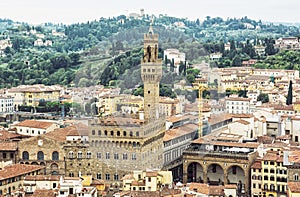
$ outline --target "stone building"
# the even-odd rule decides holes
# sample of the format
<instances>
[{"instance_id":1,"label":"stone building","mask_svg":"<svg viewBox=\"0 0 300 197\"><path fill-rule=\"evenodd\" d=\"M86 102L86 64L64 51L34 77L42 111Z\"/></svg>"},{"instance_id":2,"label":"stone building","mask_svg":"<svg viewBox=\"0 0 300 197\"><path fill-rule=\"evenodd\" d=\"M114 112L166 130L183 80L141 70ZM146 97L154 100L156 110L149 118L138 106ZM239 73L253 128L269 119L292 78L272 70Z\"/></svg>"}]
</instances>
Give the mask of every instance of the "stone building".
<instances>
[{"instance_id":1,"label":"stone building","mask_svg":"<svg viewBox=\"0 0 300 197\"><path fill-rule=\"evenodd\" d=\"M46 174L59 175L65 175L65 173L70 171L69 169L73 167L68 164L68 158L70 158L65 155L69 153L68 149L72 143L72 148L78 144L77 141L82 145L81 148L85 145L81 139L81 136L78 131L82 128L76 125L72 125L64 128L57 129L48 133L41 135L25 139L19 142L18 147L18 162L21 163L39 165L46 166L45 171ZM70 175L69 173L66 175Z\"/></svg>"},{"instance_id":2,"label":"stone building","mask_svg":"<svg viewBox=\"0 0 300 197\"><path fill-rule=\"evenodd\" d=\"M90 167L90 171L94 177L101 178L109 182L119 182L122 176L134 170L144 170L147 168L152 168L161 169L163 165L163 140L165 128L165 116L159 112L159 84L162 74L162 60L158 58L158 34L154 34L152 27L150 27L149 32L144 35L144 54L141 61L141 77L144 83L144 112L141 111L136 114L127 115L123 114L105 117L98 119L89 121L89 143L90 141L89 151L91 151Z\"/></svg>"},{"instance_id":3,"label":"stone building","mask_svg":"<svg viewBox=\"0 0 300 197\"><path fill-rule=\"evenodd\" d=\"M250 192L250 182L249 178L250 174L250 168L257 155L256 151L260 144L253 142L243 143L243 138L237 135L228 133L217 133L219 134L210 135L197 139L192 143L188 149L183 152L183 183L194 182L207 183L211 185L222 185L233 184L237 186L237 194L240 195L247 196Z\"/></svg>"}]
</instances>

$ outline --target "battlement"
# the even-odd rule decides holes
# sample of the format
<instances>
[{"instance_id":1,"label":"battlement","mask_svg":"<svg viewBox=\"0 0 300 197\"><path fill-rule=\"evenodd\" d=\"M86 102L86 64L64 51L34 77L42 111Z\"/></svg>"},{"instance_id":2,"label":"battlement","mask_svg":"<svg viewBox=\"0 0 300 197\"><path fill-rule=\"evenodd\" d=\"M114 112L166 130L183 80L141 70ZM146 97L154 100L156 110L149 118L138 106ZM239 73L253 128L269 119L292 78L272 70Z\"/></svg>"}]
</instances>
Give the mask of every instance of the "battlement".
<instances>
[{"instance_id":1,"label":"battlement","mask_svg":"<svg viewBox=\"0 0 300 197\"><path fill-rule=\"evenodd\" d=\"M158 34L144 34L144 42L146 43L151 42L155 43L153 42L158 43Z\"/></svg>"}]
</instances>

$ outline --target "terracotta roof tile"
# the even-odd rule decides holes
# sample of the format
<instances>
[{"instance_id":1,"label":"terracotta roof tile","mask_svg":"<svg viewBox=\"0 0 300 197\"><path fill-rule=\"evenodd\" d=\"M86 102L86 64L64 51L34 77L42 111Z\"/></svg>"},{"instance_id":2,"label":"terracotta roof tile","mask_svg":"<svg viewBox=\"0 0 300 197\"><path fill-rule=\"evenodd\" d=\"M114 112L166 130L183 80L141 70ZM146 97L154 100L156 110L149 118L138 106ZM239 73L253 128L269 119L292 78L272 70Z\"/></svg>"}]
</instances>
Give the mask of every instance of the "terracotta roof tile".
<instances>
[{"instance_id":1,"label":"terracotta roof tile","mask_svg":"<svg viewBox=\"0 0 300 197\"><path fill-rule=\"evenodd\" d=\"M34 175L36 176L32 175L28 175L24 177L24 181L59 181L60 179L60 175Z\"/></svg>"},{"instance_id":2,"label":"terracotta roof tile","mask_svg":"<svg viewBox=\"0 0 300 197\"><path fill-rule=\"evenodd\" d=\"M234 121L245 125L249 125L251 123L245 120L236 120L238 121Z\"/></svg>"},{"instance_id":3,"label":"terracotta roof tile","mask_svg":"<svg viewBox=\"0 0 300 197\"><path fill-rule=\"evenodd\" d=\"M296 193L300 193L300 182L288 182L288 187L291 192Z\"/></svg>"},{"instance_id":4,"label":"terracotta roof tile","mask_svg":"<svg viewBox=\"0 0 300 197\"><path fill-rule=\"evenodd\" d=\"M212 196L222 196L226 195L224 193L224 186L209 186L209 195Z\"/></svg>"},{"instance_id":5,"label":"terracotta roof tile","mask_svg":"<svg viewBox=\"0 0 300 197\"><path fill-rule=\"evenodd\" d=\"M62 142L64 142L65 141L67 136L72 135L72 136L74 135L79 136L78 130L77 130L76 126L72 125L73 126L67 126L69 127L55 129L55 130L48 133L44 134L43 135L51 139L56 140Z\"/></svg>"},{"instance_id":6,"label":"terracotta roof tile","mask_svg":"<svg viewBox=\"0 0 300 197\"><path fill-rule=\"evenodd\" d=\"M212 125L222 122L226 120L228 120L232 119L232 115L230 114L224 113L220 113L222 114L211 114L211 115L208 119L209 124Z\"/></svg>"},{"instance_id":7,"label":"terracotta roof tile","mask_svg":"<svg viewBox=\"0 0 300 197\"><path fill-rule=\"evenodd\" d=\"M4 167L1 171L0 169L0 180L4 180L5 179L14 177L22 175L45 168L45 166L32 165L22 164L15 164Z\"/></svg>"},{"instance_id":8,"label":"terracotta roof tile","mask_svg":"<svg viewBox=\"0 0 300 197\"><path fill-rule=\"evenodd\" d=\"M25 120L21 122L14 125L12 126L17 126L26 127L35 128L46 129L52 125L56 123L50 122L41 121L35 120Z\"/></svg>"},{"instance_id":9,"label":"terracotta roof tile","mask_svg":"<svg viewBox=\"0 0 300 197\"><path fill-rule=\"evenodd\" d=\"M289 162L298 163L300 163L300 151L298 150L296 151L291 151L288 158Z\"/></svg>"},{"instance_id":10,"label":"terracotta roof tile","mask_svg":"<svg viewBox=\"0 0 300 197\"><path fill-rule=\"evenodd\" d=\"M157 177L159 175L158 172L146 172L146 177Z\"/></svg>"},{"instance_id":11,"label":"terracotta roof tile","mask_svg":"<svg viewBox=\"0 0 300 197\"><path fill-rule=\"evenodd\" d=\"M254 169L262 169L262 167L261 160L257 160L252 164L251 168Z\"/></svg>"},{"instance_id":12,"label":"terracotta roof tile","mask_svg":"<svg viewBox=\"0 0 300 197\"><path fill-rule=\"evenodd\" d=\"M22 135L10 132L5 130L1 130L0 133L0 141L2 141L18 138L22 136Z\"/></svg>"},{"instance_id":13,"label":"terracotta roof tile","mask_svg":"<svg viewBox=\"0 0 300 197\"><path fill-rule=\"evenodd\" d=\"M199 193L206 194L208 195L210 191L209 189L209 185L207 184L200 183L196 183L192 182L194 183L190 183L189 188L190 191L194 191Z\"/></svg>"},{"instance_id":14,"label":"terracotta roof tile","mask_svg":"<svg viewBox=\"0 0 300 197\"><path fill-rule=\"evenodd\" d=\"M0 142L0 151L16 151L17 149L17 142Z\"/></svg>"},{"instance_id":15,"label":"terracotta roof tile","mask_svg":"<svg viewBox=\"0 0 300 197\"><path fill-rule=\"evenodd\" d=\"M191 133L197 129L198 127L198 125L190 123L191 124L186 124L182 126L172 129L170 129L166 131L163 139L164 141L168 141L177 137L179 137L185 135L189 133Z\"/></svg>"},{"instance_id":16,"label":"terracotta roof tile","mask_svg":"<svg viewBox=\"0 0 300 197\"><path fill-rule=\"evenodd\" d=\"M52 190L40 189L36 189L32 195L31 197L56 197L58 192L57 190Z\"/></svg>"}]
</instances>

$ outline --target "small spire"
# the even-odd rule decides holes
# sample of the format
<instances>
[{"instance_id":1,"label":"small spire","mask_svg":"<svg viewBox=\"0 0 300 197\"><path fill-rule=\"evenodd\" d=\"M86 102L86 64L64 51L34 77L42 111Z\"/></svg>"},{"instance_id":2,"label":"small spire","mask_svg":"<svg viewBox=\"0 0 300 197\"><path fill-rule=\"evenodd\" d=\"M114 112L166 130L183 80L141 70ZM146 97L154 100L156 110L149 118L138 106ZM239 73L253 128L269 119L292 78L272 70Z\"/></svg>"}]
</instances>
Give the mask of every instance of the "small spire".
<instances>
[{"instance_id":1,"label":"small spire","mask_svg":"<svg viewBox=\"0 0 300 197\"><path fill-rule=\"evenodd\" d=\"M153 28L152 25L154 21L154 19L152 18L149 29L149 33L148 31L149 34L154 34Z\"/></svg>"}]
</instances>

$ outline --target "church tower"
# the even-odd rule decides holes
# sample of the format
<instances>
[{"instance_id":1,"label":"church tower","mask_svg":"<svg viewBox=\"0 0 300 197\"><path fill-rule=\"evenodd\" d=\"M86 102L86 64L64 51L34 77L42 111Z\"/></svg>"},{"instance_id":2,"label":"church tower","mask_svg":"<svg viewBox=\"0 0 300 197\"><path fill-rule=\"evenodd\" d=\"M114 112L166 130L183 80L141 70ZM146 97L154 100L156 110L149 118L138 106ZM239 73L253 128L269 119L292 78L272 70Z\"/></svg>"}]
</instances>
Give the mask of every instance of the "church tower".
<instances>
[{"instance_id":1,"label":"church tower","mask_svg":"<svg viewBox=\"0 0 300 197\"><path fill-rule=\"evenodd\" d=\"M158 119L160 115L159 112L159 83L161 79L162 75L162 60L158 56L158 34L154 34L152 27L150 24L149 32L146 34L144 34L144 54L141 63L141 77L143 81L144 85L144 114L146 122L152 121Z\"/></svg>"}]
</instances>

